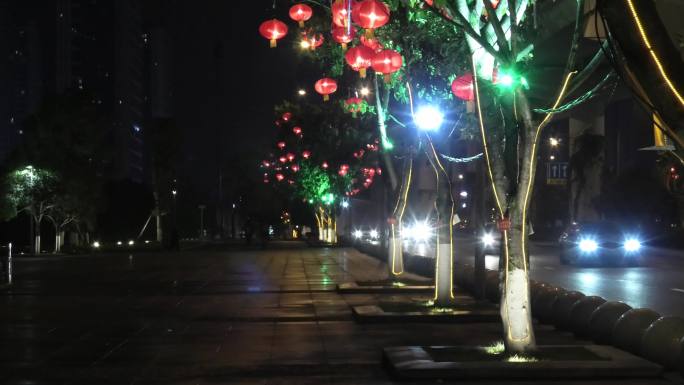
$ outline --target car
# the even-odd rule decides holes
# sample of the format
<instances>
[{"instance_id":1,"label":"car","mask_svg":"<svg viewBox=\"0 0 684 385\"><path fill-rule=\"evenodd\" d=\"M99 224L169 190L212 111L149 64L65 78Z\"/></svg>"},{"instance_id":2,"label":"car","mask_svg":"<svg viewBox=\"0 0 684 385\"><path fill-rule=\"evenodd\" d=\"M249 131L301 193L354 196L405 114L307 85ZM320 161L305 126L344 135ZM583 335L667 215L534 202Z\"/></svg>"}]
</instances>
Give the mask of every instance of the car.
<instances>
[{"instance_id":1,"label":"car","mask_svg":"<svg viewBox=\"0 0 684 385\"><path fill-rule=\"evenodd\" d=\"M599 221L597 222L588 222L574 223L563 232L559 240L560 246L559 258L561 264L627 265L632 266L638 266L641 262L643 245L640 239L638 229L625 226L621 226L616 223L607 221Z\"/></svg>"}]
</instances>

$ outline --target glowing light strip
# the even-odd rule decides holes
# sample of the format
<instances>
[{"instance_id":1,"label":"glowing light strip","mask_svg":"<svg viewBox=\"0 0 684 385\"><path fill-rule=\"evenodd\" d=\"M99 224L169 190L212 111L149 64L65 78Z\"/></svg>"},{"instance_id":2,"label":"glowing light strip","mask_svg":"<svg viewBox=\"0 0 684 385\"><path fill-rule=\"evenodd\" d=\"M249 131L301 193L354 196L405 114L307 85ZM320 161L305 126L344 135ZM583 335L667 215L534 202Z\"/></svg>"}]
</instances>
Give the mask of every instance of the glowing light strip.
<instances>
[{"instance_id":1,"label":"glowing light strip","mask_svg":"<svg viewBox=\"0 0 684 385\"><path fill-rule=\"evenodd\" d=\"M454 216L455 204L453 198L453 190L451 185L451 181L448 177L448 174L444 167L441 163L437 154L434 146L429 136L428 137L429 143L435 159L440 168L444 174L448 183L447 184L449 188L449 195L451 202L451 213L448 221L450 242L450 258L449 262L450 272L450 296L453 300L454 297L453 290L453 269L454 265L453 256L453 228L452 221Z\"/></svg>"},{"instance_id":2,"label":"glowing light strip","mask_svg":"<svg viewBox=\"0 0 684 385\"><path fill-rule=\"evenodd\" d=\"M684 98L678 91L670 79L665 70L659 58L656 54L647 36L643 27L640 19L637 13L632 0L627 0L631 13L637 26L639 32L642 38L644 44L649 51L649 53L658 68L661 76L680 103L684 107Z\"/></svg>"},{"instance_id":3,"label":"glowing light strip","mask_svg":"<svg viewBox=\"0 0 684 385\"><path fill-rule=\"evenodd\" d=\"M478 77L475 59L473 56L473 80L475 87L476 102L478 113L479 123L487 168L495 199L499 214L502 219L504 218L504 211L501 204L494 179L488 147L485 131L480 100Z\"/></svg>"},{"instance_id":4,"label":"glowing light strip","mask_svg":"<svg viewBox=\"0 0 684 385\"><path fill-rule=\"evenodd\" d=\"M533 183L534 167L536 163L534 160L534 156L536 153L536 149L541 131L544 126L554 113L548 113L536 129L535 136L532 145L532 157L530 161L528 173L528 182L523 202L522 225L522 231L521 235L522 241L522 250L524 259L523 260L525 271L527 271L527 255L525 238L526 232L526 224L527 210L528 208L530 195ZM571 79L578 71L573 71L567 74L562 87L551 110L555 110L562 101L568 86Z\"/></svg>"}]
</instances>

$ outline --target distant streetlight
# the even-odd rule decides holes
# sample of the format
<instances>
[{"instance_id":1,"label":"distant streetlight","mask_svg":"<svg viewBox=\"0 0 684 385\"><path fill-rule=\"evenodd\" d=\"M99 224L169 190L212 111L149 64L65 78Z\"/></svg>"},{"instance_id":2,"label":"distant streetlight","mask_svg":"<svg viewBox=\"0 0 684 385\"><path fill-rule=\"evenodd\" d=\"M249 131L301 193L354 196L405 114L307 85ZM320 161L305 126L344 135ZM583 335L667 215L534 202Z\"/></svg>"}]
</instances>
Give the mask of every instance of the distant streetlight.
<instances>
[{"instance_id":1,"label":"distant streetlight","mask_svg":"<svg viewBox=\"0 0 684 385\"><path fill-rule=\"evenodd\" d=\"M560 140L556 138L552 137L549 141L550 141L550 145L553 147L557 147L560 143Z\"/></svg>"},{"instance_id":2,"label":"distant streetlight","mask_svg":"<svg viewBox=\"0 0 684 385\"><path fill-rule=\"evenodd\" d=\"M432 106L424 106L419 108L414 117L414 121L419 129L426 131L435 131L439 129L443 122L444 118L443 114L436 108Z\"/></svg>"},{"instance_id":3,"label":"distant streetlight","mask_svg":"<svg viewBox=\"0 0 684 385\"><path fill-rule=\"evenodd\" d=\"M468 196L468 192L466 191L462 191L461 193L460 191L460 196L463 198L467 198Z\"/></svg>"},{"instance_id":4,"label":"distant streetlight","mask_svg":"<svg viewBox=\"0 0 684 385\"><path fill-rule=\"evenodd\" d=\"M368 96L370 93L370 91L368 87L362 87L360 90L361 95L364 96Z\"/></svg>"},{"instance_id":5,"label":"distant streetlight","mask_svg":"<svg viewBox=\"0 0 684 385\"><path fill-rule=\"evenodd\" d=\"M347 209L345 208L349 208L350 205L348 201L344 200L341 204L342 208Z\"/></svg>"},{"instance_id":6,"label":"distant streetlight","mask_svg":"<svg viewBox=\"0 0 684 385\"><path fill-rule=\"evenodd\" d=\"M298 95L303 96L305 96L307 94L306 90L303 89L299 89L298 91Z\"/></svg>"},{"instance_id":7,"label":"distant streetlight","mask_svg":"<svg viewBox=\"0 0 684 385\"><path fill-rule=\"evenodd\" d=\"M463 180L464 179L464 175L463 174L459 174L458 177L459 180Z\"/></svg>"},{"instance_id":8,"label":"distant streetlight","mask_svg":"<svg viewBox=\"0 0 684 385\"><path fill-rule=\"evenodd\" d=\"M172 195L175 197L177 194L177 190L173 189L172 191Z\"/></svg>"}]
</instances>

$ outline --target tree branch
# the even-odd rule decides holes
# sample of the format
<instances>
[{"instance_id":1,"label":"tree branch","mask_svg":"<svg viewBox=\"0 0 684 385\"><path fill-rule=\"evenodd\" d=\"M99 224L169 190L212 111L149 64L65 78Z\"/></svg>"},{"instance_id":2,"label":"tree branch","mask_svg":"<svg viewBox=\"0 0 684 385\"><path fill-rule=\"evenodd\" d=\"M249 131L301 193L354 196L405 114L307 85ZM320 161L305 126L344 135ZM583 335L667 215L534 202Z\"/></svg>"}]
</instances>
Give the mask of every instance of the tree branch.
<instances>
[{"instance_id":1,"label":"tree branch","mask_svg":"<svg viewBox=\"0 0 684 385\"><path fill-rule=\"evenodd\" d=\"M510 52L510 47L508 41L502 28L500 20L497 16L496 11L489 0L482 0L484 3L487 11L488 19L494 29L499 47L500 52L502 52L505 56L509 56Z\"/></svg>"},{"instance_id":2,"label":"tree branch","mask_svg":"<svg viewBox=\"0 0 684 385\"><path fill-rule=\"evenodd\" d=\"M433 12L449 23L461 29L470 37L474 40L486 51L499 61L503 61L503 58L499 52L485 39L478 33L477 33L460 12L454 12L450 9L448 9L449 13L454 18L451 18L445 15L439 10L434 7L427 7Z\"/></svg>"}]
</instances>

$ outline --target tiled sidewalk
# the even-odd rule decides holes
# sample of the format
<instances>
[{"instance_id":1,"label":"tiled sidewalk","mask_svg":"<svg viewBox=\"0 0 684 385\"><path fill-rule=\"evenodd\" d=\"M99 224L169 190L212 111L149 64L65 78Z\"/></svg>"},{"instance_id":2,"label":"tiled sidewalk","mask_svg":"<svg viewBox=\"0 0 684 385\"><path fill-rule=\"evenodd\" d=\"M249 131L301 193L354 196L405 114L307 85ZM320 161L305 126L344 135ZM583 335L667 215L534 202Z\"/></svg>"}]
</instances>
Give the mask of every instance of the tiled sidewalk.
<instances>
[{"instance_id":1,"label":"tiled sidewalk","mask_svg":"<svg viewBox=\"0 0 684 385\"><path fill-rule=\"evenodd\" d=\"M16 285L8 292L0 292L0 382L10 384L386 384L393 383L381 366L381 348L388 346L413 345L489 344L501 339L500 324L434 325L424 324L360 325L352 321L350 306L377 303L380 296L365 294L337 295L335 288L338 282L381 279L386 272L384 264L350 249L314 249L274 244L272 249L261 251L198 251L168 254L117 255L31 260L17 262ZM539 343L578 344L568 335L540 327L538 334ZM664 381L634 381L600 382L606 384L670 384ZM574 384L578 382L556 382L560 384Z\"/></svg>"}]
</instances>

